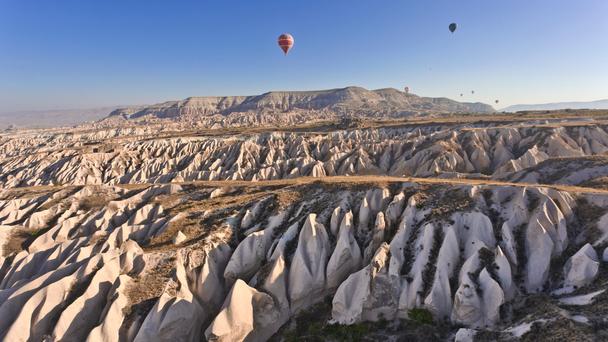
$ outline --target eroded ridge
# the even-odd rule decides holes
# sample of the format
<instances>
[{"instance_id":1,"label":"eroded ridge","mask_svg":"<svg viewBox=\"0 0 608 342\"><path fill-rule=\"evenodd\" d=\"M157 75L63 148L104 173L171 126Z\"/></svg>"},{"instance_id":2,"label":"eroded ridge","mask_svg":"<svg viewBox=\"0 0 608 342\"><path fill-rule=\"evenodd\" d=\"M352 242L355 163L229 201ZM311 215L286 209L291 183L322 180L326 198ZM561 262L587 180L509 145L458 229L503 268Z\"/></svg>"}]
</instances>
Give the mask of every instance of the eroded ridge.
<instances>
[{"instance_id":1,"label":"eroded ridge","mask_svg":"<svg viewBox=\"0 0 608 342\"><path fill-rule=\"evenodd\" d=\"M3 135L0 139L0 183L5 188L47 185L67 185L155 183L176 183L203 180L240 180L255 181L315 177L367 175L490 179L514 182L575 185L603 187L607 176L608 127L603 121L567 120L475 122L460 123L456 119L450 123L427 123L342 130L324 126L323 131L239 131L221 134L212 130L204 134L195 132L164 132L149 126L126 127L92 131L42 132Z\"/></svg>"},{"instance_id":2,"label":"eroded ridge","mask_svg":"<svg viewBox=\"0 0 608 342\"><path fill-rule=\"evenodd\" d=\"M605 320L600 307L604 301L605 264L603 260L608 234L608 194L588 188L571 191L550 187L518 185L448 183L444 180L408 182L388 178L360 177L318 180L308 178L277 182L223 182L221 186L203 182L169 184L61 186L7 189L1 193L0 212L2 256L0 263L0 335L5 340L95 341L236 340L260 341L289 335L312 309L326 330L333 326L326 322L354 327L377 322L369 336L407 335L408 329L394 329L381 322L418 319L420 312L430 312L431 320L441 327L434 335L458 331L457 337L477 332L505 339L536 332L541 324L572 324L574 331L583 335ZM534 309L528 303L538 301Z\"/></svg>"}]
</instances>

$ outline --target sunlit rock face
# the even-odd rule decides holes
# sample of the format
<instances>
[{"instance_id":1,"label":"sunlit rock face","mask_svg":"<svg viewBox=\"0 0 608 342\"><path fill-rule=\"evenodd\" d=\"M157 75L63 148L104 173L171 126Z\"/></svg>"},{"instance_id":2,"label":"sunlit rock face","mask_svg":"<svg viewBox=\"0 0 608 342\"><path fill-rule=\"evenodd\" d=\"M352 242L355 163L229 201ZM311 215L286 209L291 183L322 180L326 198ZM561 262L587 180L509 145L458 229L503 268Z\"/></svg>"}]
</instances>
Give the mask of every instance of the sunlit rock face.
<instances>
[{"instance_id":1,"label":"sunlit rock face","mask_svg":"<svg viewBox=\"0 0 608 342\"><path fill-rule=\"evenodd\" d=\"M247 120L248 115L262 117L257 120L273 121L289 112L304 112L308 119L317 112L322 112L326 115L342 115L356 111L360 116L374 117L394 117L410 115L421 112L429 113L436 112L491 113L495 111L491 106L481 103L464 103L444 98L428 98L406 93L390 88L374 90L369 90L359 87L348 87L344 88L314 91L292 91L270 92L253 96L192 97L179 101L171 101L149 106L131 107L116 109L109 116L133 119L149 116L157 118L177 118L182 119L193 118L202 119L218 115L228 118Z\"/></svg>"},{"instance_id":2,"label":"sunlit rock face","mask_svg":"<svg viewBox=\"0 0 608 342\"><path fill-rule=\"evenodd\" d=\"M534 126L469 127L435 124L433 125L310 133L260 133L232 136L179 136L162 126L156 131L148 127L112 128L95 131L83 131L51 133L37 132L3 136L0 140L0 183L5 187L48 185L122 184L133 183L161 183L203 180L251 180L256 181L293 178L302 176L319 177L331 176L374 175L459 178L471 176L516 182L576 185L608 176L607 160L603 155L608 149L607 127L600 125L562 128Z\"/></svg>"},{"instance_id":3,"label":"sunlit rock face","mask_svg":"<svg viewBox=\"0 0 608 342\"><path fill-rule=\"evenodd\" d=\"M161 125L154 121L148 125L129 125L91 130L81 128L1 134L0 141L0 340L13 341L261 341L283 336L302 316L342 325L383 324L420 319L420 312L450 328L457 340L471 340L478 330L516 338L533 324L514 315L529 300L546 300L539 316L525 314L545 325L560 319L578 323L602 319L592 303L604 301L608 232L608 193L601 185L607 174L608 135L604 124L559 125L551 122L451 123L380 125L374 128L299 130L242 132L229 135L210 131L199 134L171 133L180 123Z\"/></svg>"},{"instance_id":4,"label":"sunlit rock face","mask_svg":"<svg viewBox=\"0 0 608 342\"><path fill-rule=\"evenodd\" d=\"M600 260L593 245L603 238L599 233L586 240L569 226L582 220L579 205L607 205L606 195L581 195L540 187L512 186L425 185L399 182L354 189L349 182L320 184L296 182L270 189L254 184L234 187L229 194L218 195L217 188L203 185L144 185L130 190L109 186L50 188L24 198L20 191L4 191L1 206L13 210L2 218L3 245L14 248L15 231L32 232L24 223L45 228L28 240L26 249L5 250L1 269L0 332L5 340L39 340L47 336L54 340L155 341L177 340L266 341L292 317L330 296L332 322L345 324L409 317L412 308L426 308L435 319L478 329L497 327L505 317L499 308L526 294L592 284L597 277ZM173 241L178 233L186 237L178 246ZM568 261L563 266L551 262L558 258ZM46 219L45 212L58 212L62 213ZM593 224L603 225L601 215Z\"/></svg>"}]
</instances>

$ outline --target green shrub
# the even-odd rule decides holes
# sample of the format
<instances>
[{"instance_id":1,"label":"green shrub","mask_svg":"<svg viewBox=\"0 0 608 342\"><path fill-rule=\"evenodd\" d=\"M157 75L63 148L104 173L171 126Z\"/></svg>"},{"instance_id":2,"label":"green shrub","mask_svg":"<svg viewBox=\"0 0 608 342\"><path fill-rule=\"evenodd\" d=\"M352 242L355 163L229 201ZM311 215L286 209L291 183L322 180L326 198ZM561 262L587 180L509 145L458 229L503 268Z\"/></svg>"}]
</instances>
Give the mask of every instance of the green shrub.
<instances>
[{"instance_id":1,"label":"green shrub","mask_svg":"<svg viewBox=\"0 0 608 342\"><path fill-rule=\"evenodd\" d=\"M358 341L362 339L370 333L370 323L358 323L360 324L346 325L335 324L331 325L326 325L319 337L325 336L330 338L336 341Z\"/></svg>"},{"instance_id":2,"label":"green shrub","mask_svg":"<svg viewBox=\"0 0 608 342\"><path fill-rule=\"evenodd\" d=\"M409 319L422 324L433 324L433 316L431 312L429 310L421 308L414 308L409 311Z\"/></svg>"}]
</instances>

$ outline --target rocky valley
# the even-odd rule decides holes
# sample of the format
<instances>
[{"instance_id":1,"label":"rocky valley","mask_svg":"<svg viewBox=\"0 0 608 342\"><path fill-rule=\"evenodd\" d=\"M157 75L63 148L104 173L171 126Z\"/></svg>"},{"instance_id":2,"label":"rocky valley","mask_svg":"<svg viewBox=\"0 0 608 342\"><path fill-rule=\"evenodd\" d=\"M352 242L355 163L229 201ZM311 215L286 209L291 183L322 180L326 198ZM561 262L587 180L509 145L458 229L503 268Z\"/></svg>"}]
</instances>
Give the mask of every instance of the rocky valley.
<instances>
[{"instance_id":1,"label":"rocky valley","mask_svg":"<svg viewBox=\"0 0 608 342\"><path fill-rule=\"evenodd\" d=\"M0 136L0 339L7 341L342 341L347 340L434 341L502 341L607 340L608 271L608 114L602 111L493 114L490 106L424 99L409 94L346 88L332 92L305 92L290 95L269 93L257 98L196 98L149 107L117 110L105 120L70 128L6 131ZM435 102L430 113L407 111Z\"/></svg>"}]
</instances>

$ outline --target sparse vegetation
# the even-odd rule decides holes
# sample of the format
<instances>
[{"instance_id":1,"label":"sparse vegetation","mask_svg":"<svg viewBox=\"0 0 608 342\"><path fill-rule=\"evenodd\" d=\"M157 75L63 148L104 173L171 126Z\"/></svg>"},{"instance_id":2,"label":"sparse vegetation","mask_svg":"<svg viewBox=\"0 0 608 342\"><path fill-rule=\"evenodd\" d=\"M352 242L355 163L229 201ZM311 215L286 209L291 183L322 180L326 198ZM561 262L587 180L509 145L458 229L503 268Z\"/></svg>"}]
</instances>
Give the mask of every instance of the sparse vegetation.
<instances>
[{"instance_id":1,"label":"sparse vegetation","mask_svg":"<svg viewBox=\"0 0 608 342\"><path fill-rule=\"evenodd\" d=\"M576 206L574 211L579 222L579 227L578 232L583 232L587 236L587 240L593 242L597 241L601 237L602 233L597 226L597 221L608 212L605 208L599 207L589 202L586 198L581 196L576 199Z\"/></svg>"},{"instance_id":2,"label":"sparse vegetation","mask_svg":"<svg viewBox=\"0 0 608 342\"><path fill-rule=\"evenodd\" d=\"M527 202L527 207L529 212L532 212L538 207L540 200L539 196L529 191L526 192Z\"/></svg>"},{"instance_id":3,"label":"sparse vegetation","mask_svg":"<svg viewBox=\"0 0 608 342\"><path fill-rule=\"evenodd\" d=\"M495 144L500 138L507 152L524 153L531 147L546 149L556 127L571 125L571 138L589 139L580 132L598 127L607 130L607 123L587 123L529 122L531 117L560 117L563 113L530 113L489 117L456 115L396 121L356 120L357 131L335 134L336 124L330 120L293 127L241 127L224 130L187 129L197 144L209 137L220 139L232 134L226 150L200 150L188 139L180 140L180 151L194 151L191 155L174 157L170 138L186 136L179 129L133 137L116 144L118 165L122 156L122 145L137 145L141 141L165 144L167 148L152 152L141 146L142 159L171 156L155 165L155 172L145 171L109 181L128 179L158 184L123 184L121 190L110 186L99 186L103 191L89 191L88 186L70 186L71 179L64 180L65 186L28 187L26 182L10 184L24 187L1 191L0 200L25 199L32 201L15 202L5 211L11 226L25 225L27 218L33 216L31 226L46 225L42 230L15 229L6 243L4 254L13 256L62 219L69 218L56 243L85 238L96 253L106 253L99 248L104 240L116 248L127 237L130 226L117 231L133 211L146 205L162 205L163 214L144 222L156 222L164 229L147 234L143 224L128 238L137 239L149 262L143 274L129 273L133 280L125 292L129 300L122 330L135 321L139 324L162 294L174 295L178 289L172 280L177 252L184 257L188 281L200 281L200 271L210 246L227 242L234 252L250 230L267 228L271 217L282 211L286 213L283 220L263 243L239 249L240 259L234 257L231 272L254 259L256 269L242 276L249 286L273 295L258 285L267 278L273 265L268 258L287 229L295 223L300 230L307 216L313 212L328 231L332 210L341 204L354 212L354 231L361 230L353 247L368 256L367 243L371 237L359 220L360 197L371 188L389 189L389 199L403 190L406 200L416 198L416 209L427 214L421 218L391 212L383 242L391 242L400 222L408 222L405 245L396 252L405 259L399 271L390 262L385 266L400 273L400 281L421 277L422 283L415 294L424 300L432 289L445 228L456 223L456 214L481 212L490 218L496 240L501 243L503 219L509 219L509 206L527 207L531 212L547 199L545 193L556 199L555 190L569 192L558 205L568 221L568 249L551 260L551 273L543 294L531 295L524 290L517 292L501 308L501 320L495 331L481 330L475 340L499 340L509 336L500 330L521 322L530 322L538 318L559 317L554 323L538 324L522 340L544 339L543 329L555 329L556 333L547 335L554 339L605 336L607 325L603 319L608 306L608 294L598 295L592 306L565 306L547 293L561 285L563 264L585 243L599 238L597 220L608 211L603 208L608 190L595 185L601 177L577 186L569 185L516 183L522 179L552 182L580 162L584 167L602 165L607 156L551 158L533 167L517 165L501 174L492 174L504 160ZM460 326L450 325L450 315L434 317L435 312L422 307L408 310L409 319L403 320L394 317L349 325L329 324L332 309L331 292L326 300L295 316L275 335L274 340L300 341L446 341ZM455 229L456 242L445 246L461 250L458 260L448 260L447 265L453 272L440 284L451 291L453 305L466 250L479 245L478 237L486 244L486 231L469 223ZM170 182L180 186L138 202L139 195L115 217L96 217L68 212L69 207L92 212L107 207L110 201L129 198L149 188L166 186ZM515 285L523 285L527 262L526 239L528 221L513 229L517 267L511 264ZM477 293L482 294L478 276L485 268L493 279L498 280L494 245L479 249L479 267L468 274ZM369 286L372 296L363 305L365 310L374 305L395 305L395 297L381 276ZM285 275L288 289L293 280L292 258L298 247L299 237L296 233L285 245ZM600 274L594 282L575 291L576 295L604 288L608 278L608 266L600 262ZM303 174L321 160L326 173L343 175L321 178L299 177L296 168ZM472 155L475 149L484 149L490 159L490 166L482 169ZM251 209L263 200L252 224L240 226L246 209ZM85 281L69 289L68 305L80 296L89 283ZM207 269L221 284L225 259ZM336 236L329 234L329 247L323 255L328 259L335 254ZM580 314L590 319L588 324L572 323L569 314ZM45 177L30 183L56 182L54 172L46 172ZM314 272L329 279L329 267L321 264ZM178 231L188 238L177 247L172 241ZM428 260L421 270L411 271L417 258L419 262L428 255ZM433 229L433 240L421 240L424 229ZM526 202L520 203L517 191L528 189ZM573 216L569 214L570 196L577 198ZM506 140L499 125L515 130ZM265 178L267 170L276 167L267 180L251 181L251 177ZM91 195L80 200L71 195L80 190ZM525 173L542 169L551 168L547 175ZM415 155L428 159L418 165L411 161ZM396 128L385 135L379 133L378 127ZM139 161L124 164L136 173ZM187 179L236 179L246 180L183 181ZM356 272L367 266L365 261L347 272ZM74 149L79 156L87 156L89 149ZM374 226L375 209L368 222L368 231ZM9 256L1 267L1 274L12 261ZM511 249L504 248L506 256L511 262ZM40 216L32 214L46 209L53 209ZM289 145L281 136L293 136ZM51 164L49 170L61 169L60 165ZM116 170L107 170L103 177L109 177ZM600 254L605 244L594 246ZM277 148L269 152L265 147L272 144ZM274 135L264 133L278 131L287 133ZM212 176L207 167L215 163ZM27 270L27 277L40 276ZM113 201L114 207L128 201ZM168 227L160 224L171 218ZM75 223L75 216L86 217ZM18 280L20 286L30 278ZM349 158L357 162L347 166ZM413 174L430 177L406 177ZM255 306L254 322L259 312ZM249 142L256 147L247 150Z\"/></svg>"},{"instance_id":4,"label":"sparse vegetation","mask_svg":"<svg viewBox=\"0 0 608 342\"><path fill-rule=\"evenodd\" d=\"M432 287L435 275L437 259L444 239L444 235L442 227L436 227L434 231L433 244L429 255L429 259L422 274L423 283L422 298L426 298Z\"/></svg>"},{"instance_id":5,"label":"sparse vegetation","mask_svg":"<svg viewBox=\"0 0 608 342\"><path fill-rule=\"evenodd\" d=\"M331 302L329 298L322 302L297 315L270 340L273 341L316 341L344 342L357 341L370 341L387 340L430 342L444 341L452 327L441 324L434 324L432 315L428 310L421 308L410 309L409 315L410 319L389 321L382 319L376 322L362 322L349 325L331 324L327 323L331 316Z\"/></svg>"},{"instance_id":6,"label":"sparse vegetation","mask_svg":"<svg viewBox=\"0 0 608 342\"><path fill-rule=\"evenodd\" d=\"M79 205L79 209L81 210L88 211L96 209L99 209L103 207L107 204L108 200L108 199L105 195L101 194L94 194L89 196L88 196L80 200Z\"/></svg>"},{"instance_id":7,"label":"sparse vegetation","mask_svg":"<svg viewBox=\"0 0 608 342\"><path fill-rule=\"evenodd\" d=\"M524 280L525 271L525 267L527 263L526 248L526 234L527 224L521 224L513 229L513 233L517 248L516 247L517 266L514 271L514 279L517 284L521 285Z\"/></svg>"},{"instance_id":8,"label":"sparse vegetation","mask_svg":"<svg viewBox=\"0 0 608 342\"><path fill-rule=\"evenodd\" d=\"M145 274L140 277L136 277L133 281L127 288L126 294L129 301L129 305L124 311L126 321L131 321L138 317L147 314L152 308L157 299L159 298L165 288L166 284L172 277L175 258L171 257L167 257L151 271Z\"/></svg>"},{"instance_id":9,"label":"sparse vegetation","mask_svg":"<svg viewBox=\"0 0 608 342\"><path fill-rule=\"evenodd\" d=\"M433 324L433 317L432 313L428 310L423 308L414 308L409 311L408 315L409 319L413 320L415 322L422 324Z\"/></svg>"},{"instance_id":10,"label":"sparse vegetation","mask_svg":"<svg viewBox=\"0 0 608 342\"><path fill-rule=\"evenodd\" d=\"M32 242L35 238L45 233L50 228L36 229L28 229L24 227L18 227L13 230L8 237L2 249L4 257L8 256L14 253L18 253L26 249Z\"/></svg>"}]
</instances>

